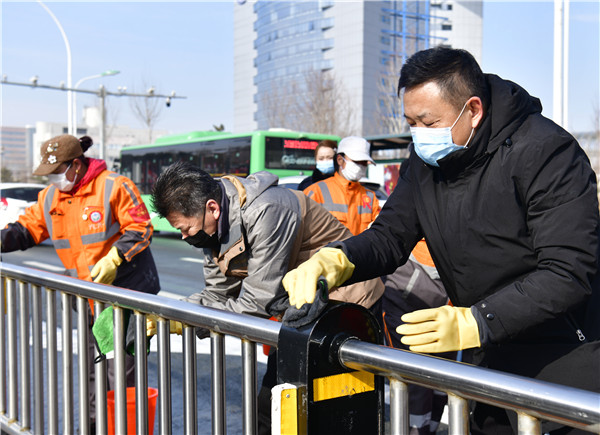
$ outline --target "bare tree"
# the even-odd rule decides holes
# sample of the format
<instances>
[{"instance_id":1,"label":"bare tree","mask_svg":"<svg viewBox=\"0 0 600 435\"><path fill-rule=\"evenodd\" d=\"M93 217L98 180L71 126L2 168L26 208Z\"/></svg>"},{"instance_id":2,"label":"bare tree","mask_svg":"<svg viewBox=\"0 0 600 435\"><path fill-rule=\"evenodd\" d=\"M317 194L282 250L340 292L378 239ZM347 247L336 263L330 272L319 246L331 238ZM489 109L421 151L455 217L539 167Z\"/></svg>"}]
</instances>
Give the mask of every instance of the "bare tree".
<instances>
[{"instance_id":1,"label":"bare tree","mask_svg":"<svg viewBox=\"0 0 600 435\"><path fill-rule=\"evenodd\" d=\"M273 82L269 92L262 95L261 102L266 115L268 127L281 127L299 131L308 131L316 133L336 134L343 137L356 133L355 122L356 110L351 97L341 80L330 71L311 70L306 72L300 81L285 81Z\"/></svg>"},{"instance_id":2,"label":"bare tree","mask_svg":"<svg viewBox=\"0 0 600 435\"><path fill-rule=\"evenodd\" d=\"M385 69L380 72L377 84L378 92L376 105L377 109L374 119L375 129L383 134L398 134L408 132L408 126L404 119L401 99L397 94L397 86L399 75L395 62L390 61Z\"/></svg>"},{"instance_id":3,"label":"bare tree","mask_svg":"<svg viewBox=\"0 0 600 435\"><path fill-rule=\"evenodd\" d=\"M294 120L296 110L294 102L297 91L293 91L298 87L296 81L288 82L281 80L272 82L269 91L261 95L261 102L266 119L267 124L266 128L285 128L293 130L297 130L297 124Z\"/></svg>"},{"instance_id":4,"label":"bare tree","mask_svg":"<svg viewBox=\"0 0 600 435\"><path fill-rule=\"evenodd\" d=\"M152 142L154 126L155 126L162 112L163 107L159 98L143 97L132 97L130 100L132 110L137 118L144 123L148 131L148 143ZM155 92L155 86L148 86L144 80L142 83L142 88L150 95Z\"/></svg>"}]
</instances>

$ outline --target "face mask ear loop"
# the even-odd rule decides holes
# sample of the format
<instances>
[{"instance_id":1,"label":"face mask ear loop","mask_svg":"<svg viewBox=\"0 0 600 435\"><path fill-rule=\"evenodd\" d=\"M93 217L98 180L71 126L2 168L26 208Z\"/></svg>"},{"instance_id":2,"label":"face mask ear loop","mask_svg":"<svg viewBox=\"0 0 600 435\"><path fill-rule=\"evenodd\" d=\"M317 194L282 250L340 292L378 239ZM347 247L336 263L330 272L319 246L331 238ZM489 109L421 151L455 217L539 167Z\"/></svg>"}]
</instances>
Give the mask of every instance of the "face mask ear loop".
<instances>
[{"instance_id":1,"label":"face mask ear loop","mask_svg":"<svg viewBox=\"0 0 600 435\"><path fill-rule=\"evenodd\" d=\"M460 113L455 121L450 128L451 131L461 117L465 110L466 106L468 102L468 100L466 101Z\"/></svg>"},{"instance_id":2,"label":"face mask ear loop","mask_svg":"<svg viewBox=\"0 0 600 435\"><path fill-rule=\"evenodd\" d=\"M466 148L467 148L472 137L474 133L474 129L473 127L470 135L467 141L464 146Z\"/></svg>"}]
</instances>

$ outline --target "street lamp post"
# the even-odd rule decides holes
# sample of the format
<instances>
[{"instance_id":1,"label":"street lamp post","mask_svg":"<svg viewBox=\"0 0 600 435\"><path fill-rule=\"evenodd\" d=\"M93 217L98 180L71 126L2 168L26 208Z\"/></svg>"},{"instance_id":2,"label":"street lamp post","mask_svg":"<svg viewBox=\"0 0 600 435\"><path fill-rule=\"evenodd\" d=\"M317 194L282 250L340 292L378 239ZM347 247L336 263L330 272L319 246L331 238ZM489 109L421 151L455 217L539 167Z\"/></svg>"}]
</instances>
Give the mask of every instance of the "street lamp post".
<instances>
[{"instance_id":1,"label":"street lamp post","mask_svg":"<svg viewBox=\"0 0 600 435\"><path fill-rule=\"evenodd\" d=\"M59 29L65 44L67 52L67 88L71 89L72 82L71 77L72 66L71 57L71 51L69 41L64 30L62 26L56 17L53 13L41 0L37 0L39 4L43 7L55 22ZM67 125L69 134L73 134L72 116L72 94L71 90L67 91L68 114Z\"/></svg>"},{"instance_id":2,"label":"street lamp post","mask_svg":"<svg viewBox=\"0 0 600 435\"><path fill-rule=\"evenodd\" d=\"M92 79L97 78L116 75L121 72L117 70L107 70L101 73L89 76L83 78L76 82L73 88L76 89L85 81ZM72 121L73 129L73 135L77 137L77 101L76 103L77 97L77 92L74 92L73 97L73 117Z\"/></svg>"}]
</instances>

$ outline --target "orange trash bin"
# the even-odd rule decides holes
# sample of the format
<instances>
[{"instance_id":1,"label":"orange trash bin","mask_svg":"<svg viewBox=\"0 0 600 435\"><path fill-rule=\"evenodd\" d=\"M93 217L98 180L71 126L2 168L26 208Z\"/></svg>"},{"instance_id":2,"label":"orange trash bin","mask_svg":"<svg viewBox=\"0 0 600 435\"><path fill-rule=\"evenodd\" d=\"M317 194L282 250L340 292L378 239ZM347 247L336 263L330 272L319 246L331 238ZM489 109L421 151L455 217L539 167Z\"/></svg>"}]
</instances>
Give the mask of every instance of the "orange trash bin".
<instances>
[{"instance_id":1,"label":"orange trash bin","mask_svg":"<svg viewBox=\"0 0 600 435\"><path fill-rule=\"evenodd\" d=\"M126 390L127 426L127 435L136 435L136 392L135 387L128 387ZM148 388L148 434L153 435L156 405L158 393L158 389L152 388ZM114 391L107 391L107 427L109 435L115 435L115 408Z\"/></svg>"}]
</instances>

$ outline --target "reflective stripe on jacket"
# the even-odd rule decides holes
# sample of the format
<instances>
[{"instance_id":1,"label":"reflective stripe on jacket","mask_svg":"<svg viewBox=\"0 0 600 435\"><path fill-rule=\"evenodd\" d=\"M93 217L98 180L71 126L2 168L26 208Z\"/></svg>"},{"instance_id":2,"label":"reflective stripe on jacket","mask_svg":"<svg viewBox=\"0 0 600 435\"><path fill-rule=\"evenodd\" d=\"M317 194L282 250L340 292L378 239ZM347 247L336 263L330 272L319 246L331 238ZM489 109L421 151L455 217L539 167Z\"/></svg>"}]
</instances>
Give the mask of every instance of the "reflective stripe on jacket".
<instances>
[{"instance_id":1,"label":"reflective stripe on jacket","mask_svg":"<svg viewBox=\"0 0 600 435\"><path fill-rule=\"evenodd\" d=\"M73 194L61 192L52 185L40 192L37 203L31 207L17 221L28 230L36 244L50 237L54 244L57 253L69 275L91 281L90 271L99 259L106 255L112 246L116 246L126 263L149 246L153 230L148 212L136 187L130 179L104 169L88 183L84 185Z\"/></svg>"},{"instance_id":2,"label":"reflective stripe on jacket","mask_svg":"<svg viewBox=\"0 0 600 435\"><path fill-rule=\"evenodd\" d=\"M304 193L310 198L321 204L356 236L368 228L380 212L381 208L373 191L367 189L358 182L350 182L336 172L334 176L314 184L305 189ZM438 274L424 239L422 239L415 247L412 253L411 260L416 261L422 265L432 279L439 279Z\"/></svg>"},{"instance_id":3,"label":"reflective stripe on jacket","mask_svg":"<svg viewBox=\"0 0 600 435\"><path fill-rule=\"evenodd\" d=\"M304 193L310 198L321 204L334 216L352 232L352 234L356 235L367 229L371 222L375 220L381 209L379 202L373 191L367 189L358 182L352 182L347 180L337 172L333 176L314 184L305 189Z\"/></svg>"}]
</instances>

